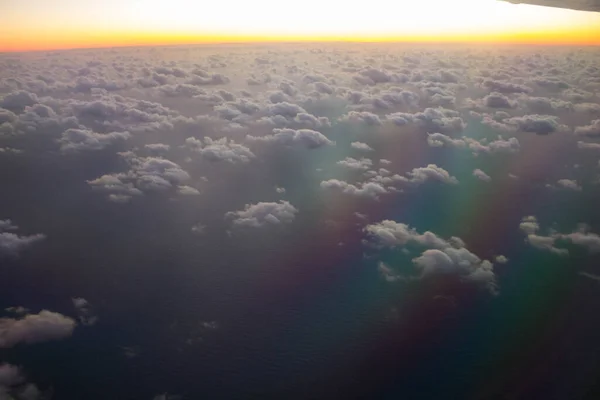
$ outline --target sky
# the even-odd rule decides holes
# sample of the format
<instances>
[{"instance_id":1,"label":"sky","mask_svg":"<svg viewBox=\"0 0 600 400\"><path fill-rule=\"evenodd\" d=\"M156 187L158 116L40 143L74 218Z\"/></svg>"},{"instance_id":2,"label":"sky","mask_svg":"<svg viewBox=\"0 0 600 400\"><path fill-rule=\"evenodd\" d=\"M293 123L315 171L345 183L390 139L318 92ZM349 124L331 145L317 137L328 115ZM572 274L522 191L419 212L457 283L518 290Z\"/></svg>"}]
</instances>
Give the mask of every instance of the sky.
<instances>
[{"instance_id":1,"label":"sky","mask_svg":"<svg viewBox=\"0 0 600 400\"><path fill-rule=\"evenodd\" d=\"M45 1L41 0L0 0L2 23L0 27L0 51L24 51L31 50L134 45L264 41L416 41L505 42L557 44L600 44L600 13L595 13L508 3L494 0L432 0L410 1L374 0L367 3L350 3L340 0L325 1L308 0L295 4L287 4L274 0L200 2L192 0L108 0L100 2L85 2L74 0Z\"/></svg>"}]
</instances>

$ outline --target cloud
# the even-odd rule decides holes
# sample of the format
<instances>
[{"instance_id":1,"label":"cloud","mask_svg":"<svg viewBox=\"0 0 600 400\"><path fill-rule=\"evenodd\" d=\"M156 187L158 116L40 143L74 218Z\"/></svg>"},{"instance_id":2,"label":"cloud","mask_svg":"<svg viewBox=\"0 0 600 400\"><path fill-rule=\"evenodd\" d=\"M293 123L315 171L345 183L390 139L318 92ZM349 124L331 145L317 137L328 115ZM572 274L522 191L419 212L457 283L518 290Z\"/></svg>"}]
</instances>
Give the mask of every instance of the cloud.
<instances>
[{"instance_id":1,"label":"cloud","mask_svg":"<svg viewBox=\"0 0 600 400\"><path fill-rule=\"evenodd\" d=\"M499 255L495 257L494 261L499 264L505 264L509 261L508 258L503 255Z\"/></svg>"},{"instance_id":2,"label":"cloud","mask_svg":"<svg viewBox=\"0 0 600 400\"><path fill-rule=\"evenodd\" d=\"M348 157L343 160L337 162L337 164L352 170L360 170L365 171L369 169L373 164L371 160L367 158L362 158L358 160L351 157Z\"/></svg>"},{"instance_id":3,"label":"cloud","mask_svg":"<svg viewBox=\"0 0 600 400\"><path fill-rule=\"evenodd\" d=\"M257 142L277 143L288 146L297 145L310 149L314 149L328 145L333 145L336 143L331 141L320 132L309 129L301 129L297 130L286 128L282 129L273 129L273 134L265 136L254 136L248 135L246 140Z\"/></svg>"},{"instance_id":4,"label":"cloud","mask_svg":"<svg viewBox=\"0 0 600 400\"><path fill-rule=\"evenodd\" d=\"M573 232L573 233L562 235L562 238L568 240L574 244L586 248L589 252L596 253L600 252L600 236L594 233L586 232Z\"/></svg>"},{"instance_id":5,"label":"cloud","mask_svg":"<svg viewBox=\"0 0 600 400\"><path fill-rule=\"evenodd\" d=\"M460 116L459 112L439 107L440 108L426 108L423 112L419 112L414 114L400 112L386 115L386 118L399 126L415 125L429 131L435 131L445 133L456 133L461 132L465 129L466 124Z\"/></svg>"},{"instance_id":6,"label":"cloud","mask_svg":"<svg viewBox=\"0 0 600 400\"><path fill-rule=\"evenodd\" d=\"M337 190L349 195L377 199L380 195L388 193L388 190L379 183L371 182L361 183L354 185L342 180L333 179L320 182L320 187L327 190Z\"/></svg>"},{"instance_id":7,"label":"cloud","mask_svg":"<svg viewBox=\"0 0 600 400\"><path fill-rule=\"evenodd\" d=\"M528 234L533 234L537 232L540 228L540 227L535 216L529 216L523 218L518 228Z\"/></svg>"},{"instance_id":8,"label":"cloud","mask_svg":"<svg viewBox=\"0 0 600 400\"><path fill-rule=\"evenodd\" d=\"M212 85L223 85L229 83L230 79L226 76L222 74L217 73L211 74L205 73L197 74L189 79L185 82L186 84L199 86Z\"/></svg>"},{"instance_id":9,"label":"cloud","mask_svg":"<svg viewBox=\"0 0 600 400\"><path fill-rule=\"evenodd\" d=\"M12 224L11 220L0 220L0 256L17 256L23 251L32 245L46 238L46 236L42 234L26 235L20 235L9 231L13 231L18 229L18 227Z\"/></svg>"},{"instance_id":10,"label":"cloud","mask_svg":"<svg viewBox=\"0 0 600 400\"><path fill-rule=\"evenodd\" d=\"M181 97L192 98L199 95L206 94L206 92L194 85L177 83L178 84L169 84L158 86L157 89L162 95L169 97Z\"/></svg>"},{"instance_id":11,"label":"cloud","mask_svg":"<svg viewBox=\"0 0 600 400\"><path fill-rule=\"evenodd\" d=\"M589 143L581 141L579 141L577 142L578 148L583 149L600 150L600 143Z\"/></svg>"},{"instance_id":12,"label":"cloud","mask_svg":"<svg viewBox=\"0 0 600 400\"><path fill-rule=\"evenodd\" d=\"M25 107L29 106L33 106L39 102L38 96L34 93L29 92L22 90L12 92L4 96L0 101L0 107L4 108L11 111L22 111Z\"/></svg>"},{"instance_id":13,"label":"cloud","mask_svg":"<svg viewBox=\"0 0 600 400\"><path fill-rule=\"evenodd\" d=\"M574 132L577 135L585 136L590 137L600 137L600 119L592 121L590 125L576 127Z\"/></svg>"},{"instance_id":14,"label":"cloud","mask_svg":"<svg viewBox=\"0 0 600 400\"><path fill-rule=\"evenodd\" d=\"M535 216L529 216L523 218L519 226L520 229L527 234L525 241L531 245L531 246L541 250L545 250L558 255L564 256L568 255L568 249L560 248L555 247L555 241L561 237L558 235L545 236L536 234L541 229Z\"/></svg>"},{"instance_id":15,"label":"cloud","mask_svg":"<svg viewBox=\"0 0 600 400\"><path fill-rule=\"evenodd\" d=\"M567 129L566 127L558 122L558 117L549 115L539 115L535 114L533 115L527 115L520 117L514 117L510 118L505 121L507 124L516 126L520 131L544 135Z\"/></svg>"},{"instance_id":16,"label":"cloud","mask_svg":"<svg viewBox=\"0 0 600 400\"><path fill-rule=\"evenodd\" d=\"M38 314L28 314L19 319L7 318L0 318L0 348L9 348L21 343L30 344L63 339L71 336L76 324L74 320L61 314L45 310L41 310Z\"/></svg>"},{"instance_id":17,"label":"cloud","mask_svg":"<svg viewBox=\"0 0 600 400\"><path fill-rule=\"evenodd\" d=\"M80 323L85 326L93 326L98 322L99 318L95 314L92 307L89 302L85 298L75 298L71 299L74 306L77 312Z\"/></svg>"},{"instance_id":18,"label":"cloud","mask_svg":"<svg viewBox=\"0 0 600 400\"><path fill-rule=\"evenodd\" d=\"M578 274L587 278L591 279L595 281L600 282L600 275L592 274L587 272L581 271L577 273Z\"/></svg>"},{"instance_id":19,"label":"cloud","mask_svg":"<svg viewBox=\"0 0 600 400\"><path fill-rule=\"evenodd\" d=\"M513 108L516 103L512 101L507 97L500 93L496 92L493 92L483 98L483 103L486 107L493 108Z\"/></svg>"},{"instance_id":20,"label":"cloud","mask_svg":"<svg viewBox=\"0 0 600 400\"><path fill-rule=\"evenodd\" d=\"M493 91L493 92L497 92L506 94L511 93L530 93L533 91L529 86L508 82L509 81L491 80L484 80L482 85L487 88Z\"/></svg>"},{"instance_id":21,"label":"cloud","mask_svg":"<svg viewBox=\"0 0 600 400\"><path fill-rule=\"evenodd\" d=\"M378 126L382 125L380 117L376 114L366 111L351 111L339 118L339 121L344 122L350 122L361 123L365 124L369 126Z\"/></svg>"},{"instance_id":22,"label":"cloud","mask_svg":"<svg viewBox=\"0 0 600 400\"><path fill-rule=\"evenodd\" d=\"M131 152L120 153L130 166L130 170L125 173L108 174L86 182L95 190L109 194L108 200L118 203L125 203L129 201L131 197L140 195L144 192L152 192L169 191L175 186L181 185L190 178L189 174L174 162L161 157L140 157Z\"/></svg>"},{"instance_id":23,"label":"cloud","mask_svg":"<svg viewBox=\"0 0 600 400\"><path fill-rule=\"evenodd\" d=\"M246 163L255 158L254 153L247 147L237 143L224 137L220 139L215 140L208 137L204 137L204 141L191 137L186 139L186 146L196 153L200 154L201 156L209 161L226 161L232 163L238 163L236 162Z\"/></svg>"},{"instance_id":24,"label":"cloud","mask_svg":"<svg viewBox=\"0 0 600 400\"><path fill-rule=\"evenodd\" d=\"M443 146L449 147L466 148L467 142L462 139L454 139L449 136L439 133L429 133L427 140L428 145L432 147L445 147Z\"/></svg>"},{"instance_id":25,"label":"cloud","mask_svg":"<svg viewBox=\"0 0 600 400\"><path fill-rule=\"evenodd\" d=\"M384 220L379 223L367 225L364 230L367 234L368 242L378 247L389 247L393 248L402 247L408 244L415 244L427 248L422 254L412 260L419 273L417 279L425 279L441 275L452 275L457 276L464 280L480 284L492 293L497 293L496 281L492 263L486 260L482 260L477 256L464 247L464 242L458 238L453 238L446 240L429 231L421 233L407 225L390 220ZM399 280L385 263L385 276L395 280Z\"/></svg>"},{"instance_id":26,"label":"cloud","mask_svg":"<svg viewBox=\"0 0 600 400\"><path fill-rule=\"evenodd\" d=\"M569 102L564 101L559 99L555 99L543 97L536 97L522 96L519 101L522 105L524 107L535 113L550 114L555 113L561 111L569 111L573 109L573 105Z\"/></svg>"},{"instance_id":27,"label":"cloud","mask_svg":"<svg viewBox=\"0 0 600 400\"><path fill-rule=\"evenodd\" d=\"M0 365L0 399L5 400L35 400L42 399L39 389L33 383L27 383L20 368L16 366L5 363Z\"/></svg>"},{"instance_id":28,"label":"cloud","mask_svg":"<svg viewBox=\"0 0 600 400\"><path fill-rule=\"evenodd\" d=\"M491 153L504 153L508 154L520 152L520 144L517 138L512 137L507 140L501 139L496 140L491 142L486 145L473 139L466 139L466 141L469 145L469 148L476 153L480 152Z\"/></svg>"},{"instance_id":29,"label":"cloud","mask_svg":"<svg viewBox=\"0 0 600 400\"><path fill-rule=\"evenodd\" d=\"M492 180L491 177L481 170L479 169L475 169L473 172L473 176L477 177L478 179L486 182L490 182Z\"/></svg>"},{"instance_id":30,"label":"cloud","mask_svg":"<svg viewBox=\"0 0 600 400\"><path fill-rule=\"evenodd\" d=\"M146 144L144 147L149 150L153 153L157 155L162 155L166 153L170 150L170 145L161 143L154 143L152 144Z\"/></svg>"},{"instance_id":31,"label":"cloud","mask_svg":"<svg viewBox=\"0 0 600 400\"><path fill-rule=\"evenodd\" d=\"M356 141L351 143L351 148L362 151L373 151L375 150L368 145L368 144L361 142Z\"/></svg>"},{"instance_id":32,"label":"cloud","mask_svg":"<svg viewBox=\"0 0 600 400\"><path fill-rule=\"evenodd\" d=\"M249 227L256 228L271 225L289 224L293 221L298 211L293 205L286 201L278 202L260 202L256 204L247 204L243 210L230 212L226 213L226 218L231 220L235 227Z\"/></svg>"},{"instance_id":33,"label":"cloud","mask_svg":"<svg viewBox=\"0 0 600 400\"><path fill-rule=\"evenodd\" d=\"M195 188L185 185L181 185L183 186L178 186L178 193L182 195L199 195L200 193L200 191Z\"/></svg>"},{"instance_id":34,"label":"cloud","mask_svg":"<svg viewBox=\"0 0 600 400\"><path fill-rule=\"evenodd\" d=\"M557 181L557 184L559 188L567 189L576 191L580 191L583 189L578 184L576 181L567 179L561 179Z\"/></svg>"},{"instance_id":35,"label":"cloud","mask_svg":"<svg viewBox=\"0 0 600 400\"><path fill-rule=\"evenodd\" d=\"M450 184L457 184L458 180L454 177L450 175L447 171L440 167L434 164L430 164L425 167L416 168L407 174L410 179L410 182L417 183L423 183L429 180L439 181L440 182Z\"/></svg>"},{"instance_id":36,"label":"cloud","mask_svg":"<svg viewBox=\"0 0 600 400\"><path fill-rule=\"evenodd\" d=\"M113 132L105 134L98 133L87 129L75 129L71 128L64 132L59 140L61 151L66 152L93 151L103 149L117 142L129 139L132 136L127 132Z\"/></svg>"}]
</instances>

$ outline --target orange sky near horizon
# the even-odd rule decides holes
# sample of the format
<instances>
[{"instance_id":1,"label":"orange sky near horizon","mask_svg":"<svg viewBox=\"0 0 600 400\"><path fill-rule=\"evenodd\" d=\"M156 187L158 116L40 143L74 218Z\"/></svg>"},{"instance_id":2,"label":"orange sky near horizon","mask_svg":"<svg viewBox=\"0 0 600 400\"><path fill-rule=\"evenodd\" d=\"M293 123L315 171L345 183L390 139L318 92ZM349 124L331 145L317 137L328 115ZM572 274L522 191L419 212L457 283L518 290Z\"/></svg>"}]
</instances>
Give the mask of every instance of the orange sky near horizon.
<instances>
[{"instance_id":1,"label":"orange sky near horizon","mask_svg":"<svg viewBox=\"0 0 600 400\"><path fill-rule=\"evenodd\" d=\"M555 45L600 45L600 13L585 12L525 5L517 5L491 0L428 0L410 1L375 0L354 8L347 7L349 3L341 0L306 0L289 9L281 9L281 3L275 0L256 0L252 3L240 0L211 4L190 0L106 0L102 2L86 4L76 0L0 0L0 9L8 18L0 26L0 52L149 45L162 45L233 42L347 41L356 42L476 42L525 43Z\"/></svg>"}]
</instances>

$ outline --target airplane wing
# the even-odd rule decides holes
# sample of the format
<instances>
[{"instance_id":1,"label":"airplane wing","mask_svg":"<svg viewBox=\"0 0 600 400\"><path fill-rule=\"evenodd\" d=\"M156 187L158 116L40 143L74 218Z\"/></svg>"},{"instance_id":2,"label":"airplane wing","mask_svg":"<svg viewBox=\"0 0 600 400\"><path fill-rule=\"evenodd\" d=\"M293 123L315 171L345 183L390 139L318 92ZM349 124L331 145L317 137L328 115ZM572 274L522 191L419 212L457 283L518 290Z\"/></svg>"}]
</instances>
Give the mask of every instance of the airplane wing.
<instances>
[{"instance_id":1,"label":"airplane wing","mask_svg":"<svg viewBox=\"0 0 600 400\"><path fill-rule=\"evenodd\" d=\"M551 7L570 9L576 10L600 12L600 0L500 0L515 4L527 4Z\"/></svg>"}]
</instances>

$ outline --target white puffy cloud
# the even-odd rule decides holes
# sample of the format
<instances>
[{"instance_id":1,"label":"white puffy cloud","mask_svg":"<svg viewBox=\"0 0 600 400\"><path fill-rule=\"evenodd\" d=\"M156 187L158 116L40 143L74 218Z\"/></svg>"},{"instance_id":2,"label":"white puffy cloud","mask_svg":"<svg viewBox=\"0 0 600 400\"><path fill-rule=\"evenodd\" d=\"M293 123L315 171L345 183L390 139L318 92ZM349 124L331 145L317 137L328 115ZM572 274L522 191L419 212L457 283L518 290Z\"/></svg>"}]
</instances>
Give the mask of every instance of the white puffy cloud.
<instances>
[{"instance_id":1,"label":"white puffy cloud","mask_svg":"<svg viewBox=\"0 0 600 400\"><path fill-rule=\"evenodd\" d=\"M399 112L387 115L386 118L399 126L405 126L414 125L422 128L428 131L435 131L445 133L457 133L461 132L465 129L466 124L460 116L460 112L439 107L437 108L427 108L422 112L413 113L415 114Z\"/></svg>"},{"instance_id":2,"label":"white puffy cloud","mask_svg":"<svg viewBox=\"0 0 600 400\"><path fill-rule=\"evenodd\" d=\"M600 119L591 122L590 125L580 126L576 127L574 132L578 135L590 137L600 137Z\"/></svg>"},{"instance_id":3,"label":"white puffy cloud","mask_svg":"<svg viewBox=\"0 0 600 400\"><path fill-rule=\"evenodd\" d=\"M88 129L75 129L71 128L64 132L59 140L61 151L66 152L92 151L103 149L117 142L129 139L131 135L127 132L113 132L105 134L94 132Z\"/></svg>"},{"instance_id":4,"label":"white puffy cloud","mask_svg":"<svg viewBox=\"0 0 600 400\"><path fill-rule=\"evenodd\" d=\"M376 114L366 111L351 111L346 114L340 117L338 121L347 122L363 123L369 126L378 126L382 125L380 117Z\"/></svg>"},{"instance_id":5,"label":"white puffy cloud","mask_svg":"<svg viewBox=\"0 0 600 400\"><path fill-rule=\"evenodd\" d=\"M226 213L226 218L232 220L233 225L237 227L250 227L255 228L270 225L278 225L287 223L291 223L294 219L298 211L293 205L286 201L278 202L260 202L256 204L247 204L243 210L230 212Z\"/></svg>"},{"instance_id":6,"label":"white puffy cloud","mask_svg":"<svg viewBox=\"0 0 600 400\"><path fill-rule=\"evenodd\" d=\"M490 182L492 178L483 171L479 169L475 169L473 172L473 176L474 176L481 180L486 182Z\"/></svg>"},{"instance_id":7,"label":"white puffy cloud","mask_svg":"<svg viewBox=\"0 0 600 400\"><path fill-rule=\"evenodd\" d=\"M361 197L367 197L376 199L383 194L388 193L388 190L379 183L373 182L360 183L355 185L342 180L333 179L320 182L321 188L329 190L336 190L346 194Z\"/></svg>"},{"instance_id":8,"label":"white puffy cloud","mask_svg":"<svg viewBox=\"0 0 600 400\"><path fill-rule=\"evenodd\" d=\"M337 164L352 170L360 170L365 171L369 169L373 165L372 160L367 158L355 159L351 157L348 157L343 160L337 162Z\"/></svg>"},{"instance_id":9,"label":"white puffy cloud","mask_svg":"<svg viewBox=\"0 0 600 400\"><path fill-rule=\"evenodd\" d=\"M152 144L146 144L144 147L149 150L153 153L158 155L162 155L166 153L170 150L170 145L161 143L154 143Z\"/></svg>"},{"instance_id":10,"label":"white puffy cloud","mask_svg":"<svg viewBox=\"0 0 600 400\"><path fill-rule=\"evenodd\" d=\"M209 74L205 72L201 73L196 73L201 71L196 71L194 76L188 79L185 83L191 85L201 86L212 85L223 85L229 83L230 79L226 76L222 74L218 73Z\"/></svg>"},{"instance_id":11,"label":"white puffy cloud","mask_svg":"<svg viewBox=\"0 0 600 400\"><path fill-rule=\"evenodd\" d=\"M0 101L0 107L13 111L23 110L27 106L33 106L39 102L38 96L34 93L29 92L22 90L12 92L4 96Z\"/></svg>"},{"instance_id":12,"label":"white puffy cloud","mask_svg":"<svg viewBox=\"0 0 600 400\"><path fill-rule=\"evenodd\" d=\"M351 143L351 147L354 149L362 151L374 151L368 144L361 142L356 141Z\"/></svg>"},{"instance_id":13,"label":"white puffy cloud","mask_svg":"<svg viewBox=\"0 0 600 400\"><path fill-rule=\"evenodd\" d=\"M582 189L580 185L574 180L566 179L561 179L557 181L557 186L560 188L577 191L581 191Z\"/></svg>"},{"instance_id":14,"label":"white puffy cloud","mask_svg":"<svg viewBox=\"0 0 600 400\"><path fill-rule=\"evenodd\" d=\"M429 133L427 140L428 145L432 147L445 147L443 146L449 147L466 148L467 144L466 140L462 139L454 139L449 136L445 135L441 133Z\"/></svg>"},{"instance_id":15,"label":"white puffy cloud","mask_svg":"<svg viewBox=\"0 0 600 400\"><path fill-rule=\"evenodd\" d=\"M20 235L11 231L17 230L19 228L12 224L11 220L0 220L0 256L18 256L20 252L31 246L35 243L45 239L46 236L42 234L26 235Z\"/></svg>"},{"instance_id":16,"label":"white puffy cloud","mask_svg":"<svg viewBox=\"0 0 600 400\"><path fill-rule=\"evenodd\" d=\"M549 115L541 115L535 114L533 115L527 115L519 117L513 117L506 120L504 122L515 127L522 132L541 134L548 134L568 129L566 127L558 122L558 117Z\"/></svg>"},{"instance_id":17,"label":"white puffy cloud","mask_svg":"<svg viewBox=\"0 0 600 400\"><path fill-rule=\"evenodd\" d=\"M241 162L246 163L252 160L255 156L253 152L247 147L230 140L225 137L215 140L205 136L204 141L197 139L194 137L186 138L186 146L206 159L210 161L226 161L232 163Z\"/></svg>"},{"instance_id":18,"label":"white puffy cloud","mask_svg":"<svg viewBox=\"0 0 600 400\"><path fill-rule=\"evenodd\" d=\"M583 149L600 150L600 143L591 143L580 141L577 142L578 148Z\"/></svg>"},{"instance_id":19,"label":"white puffy cloud","mask_svg":"<svg viewBox=\"0 0 600 400\"><path fill-rule=\"evenodd\" d=\"M42 310L37 314L28 314L19 319L7 318L0 318L0 348L9 348L21 343L30 344L42 342L62 339L70 337L77 323L71 318L58 313L46 310Z\"/></svg>"},{"instance_id":20,"label":"white puffy cloud","mask_svg":"<svg viewBox=\"0 0 600 400\"><path fill-rule=\"evenodd\" d=\"M430 164L425 167L415 168L407 174L411 182L420 184L430 180L438 181L443 183L452 184L456 184L459 182L455 177L450 175L446 170L434 164Z\"/></svg>"},{"instance_id":21,"label":"white puffy cloud","mask_svg":"<svg viewBox=\"0 0 600 400\"><path fill-rule=\"evenodd\" d=\"M562 235L562 238L568 240L574 244L584 247L589 251L593 253L597 253L600 252L600 237L598 234L587 232L573 232L573 233Z\"/></svg>"},{"instance_id":22,"label":"white puffy cloud","mask_svg":"<svg viewBox=\"0 0 600 400\"><path fill-rule=\"evenodd\" d=\"M446 240L429 231L421 233L405 224L389 220L384 220L379 223L368 225L364 228L369 242L381 247L403 247L410 243L416 244L428 248L422 254L412 260L419 273L418 278L423 279L440 275L452 275L457 276L466 281L474 282L485 287L493 293L497 290L496 281L492 263L486 260L482 260L477 256L464 247L464 242L458 238L453 238ZM398 279L386 264L385 276L394 280Z\"/></svg>"},{"instance_id":23,"label":"white puffy cloud","mask_svg":"<svg viewBox=\"0 0 600 400\"><path fill-rule=\"evenodd\" d=\"M483 99L483 103L486 107L493 108L514 108L516 103L511 100L506 96L500 93L496 92L492 92Z\"/></svg>"},{"instance_id":24,"label":"white puffy cloud","mask_svg":"<svg viewBox=\"0 0 600 400\"><path fill-rule=\"evenodd\" d=\"M178 193L182 195L199 195L200 193L201 192L197 189L187 185L181 185L183 186L178 186Z\"/></svg>"},{"instance_id":25,"label":"white puffy cloud","mask_svg":"<svg viewBox=\"0 0 600 400\"><path fill-rule=\"evenodd\" d=\"M286 128L282 129L273 129L273 134L265 136L256 136L248 135L246 140L257 142L278 143L284 145L297 145L305 147L309 149L314 149L328 145L334 145L335 143L330 140L320 132L309 129L301 129L297 130Z\"/></svg>"},{"instance_id":26,"label":"white puffy cloud","mask_svg":"<svg viewBox=\"0 0 600 400\"><path fill-rule=\"evenodd\" d=\"M506 94L509 93L531 93L533 90L529 87L525 85L513 83L508 81L494 80L483 80L483 86L493 91Z\"/></svg>"},{"instance_id":27,"label":"white puffy cloud","mask_svg":"<svg viewBox=\"0 0 600 400\"><path fill-rule=\"evenodd\" d=\"M125 203L129 201L132 196L137 196L142 194L146 191L153 192L168 191L190 179L188 172L182 169L179 165L174 162L161 157L140 157L131 152L120 153L130 166L130 170L124 173L108 174L87 182L93 189L99 191L107 193L110 201L118 203Z\"/></svg>"},{"instance_id":28,"label":"white puffy cloud","mask_svg":"<svg viewBox=\"0 0 600 400\"><path fill-rule=\"evenodd\" d=\"M560 248L555 247L555 241L561 237L553 234L548 236L539 235L537 232L541 229L535 216L528 216L523 218L519 226L520 229L527 234L525 241L531 245L531 246L541 250L545 250L558 255L568 255L568 249Z\"/></svg>"}]
</instances>

